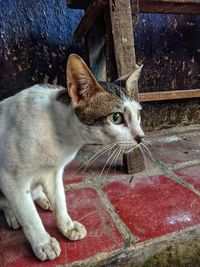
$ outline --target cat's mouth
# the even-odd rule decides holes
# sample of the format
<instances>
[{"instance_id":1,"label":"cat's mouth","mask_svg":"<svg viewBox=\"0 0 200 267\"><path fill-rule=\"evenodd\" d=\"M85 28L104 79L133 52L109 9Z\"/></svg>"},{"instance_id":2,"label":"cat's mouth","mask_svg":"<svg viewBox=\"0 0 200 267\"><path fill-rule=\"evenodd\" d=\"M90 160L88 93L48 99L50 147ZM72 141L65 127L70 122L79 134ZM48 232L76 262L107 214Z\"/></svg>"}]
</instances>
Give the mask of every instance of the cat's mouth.
<instances>
[{"instance_id":1,"label":"cat's mouth","mask_svg":"<svg viewBox=\"0 0 200 267\"><path fill-rule=\"evenodd\" d=\"M105 151L114 151L112 150L120 151L120 154L127 153L133 151L138 148L143 151L149 153L147 154L151 154L151 152L149 150L148 145L152 144L148 141L143 137L144 138L140 138L140 139L137 143L136 139L135 142L133 142L125 140L119 140L117 141L106 145L101 143L94 143L91 145L103 146L102 150L103 152L105 147Z\"/></svg>"},{"instance_id":2,"label":"cat's mouth","mask_svg":"<svg viewBox=\"0 0 200 267\"><path fill-rule=\"evenodd\" d=\"M150 150L149 150L148 146L151 145L151 142L147 140L144 137L140 139L139 142L135 143L137 142L132 143L134 142L129 142L122 140L119 141L117 145L122 148L123 154L124 152L126 153L130 153L128 152L134 151L134 149L138 148L143 151L149 153L147 154L151 154Z\"/></svg>"},{"instance_id":3,"label":"cat's mouth","mask_svg":"<svg viewBox=\"0 0 200 267\"><path fill-rule=\"evenodd\" d=\"M91 145L104 145L101 143L94 143Z\"/></svg>"}]
</instances>

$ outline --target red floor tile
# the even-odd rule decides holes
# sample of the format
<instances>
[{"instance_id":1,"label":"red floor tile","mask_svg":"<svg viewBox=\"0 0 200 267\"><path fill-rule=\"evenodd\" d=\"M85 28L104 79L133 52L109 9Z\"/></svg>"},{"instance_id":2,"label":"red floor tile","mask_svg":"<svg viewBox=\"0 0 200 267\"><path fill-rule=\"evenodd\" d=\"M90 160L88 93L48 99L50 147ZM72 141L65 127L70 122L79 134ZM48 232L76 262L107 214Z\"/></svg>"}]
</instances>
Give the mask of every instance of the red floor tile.
<instances>
[{"instance_id":1,"label":"red floor tile","mask_svg":"<svg viewBox=\"0 0 200 267\"><path fill-rule=\"evenodd\" d=\"M21 230L17 231L10 230L5 224L4 218L0 216L0 225L4 225L2 232L3 232L6 240L1 240L0 247L0 259L1 267L18 267L43 266L54 267L59 264L63 264L87 258L101 252L109 252L119 248L123 245L123 241L117 230L115 225L110 216L102 204L95 190L91 189L79 189L75 190L71 190L67 193L67 197L69 209L69 213L72 217L72 218L81 222L86 226L88 233L87 237L81 241L71 242L64 238L58 231L55 225L55 221L51 212L40 211L40 214L47 230L51 235L57 238L61 246L62 252L59 258L52 261L41 262L34 257L29 244L23 235Z\"/></svg>"},{"instance_id":2,"label":"red floor tile","mask_svg":"<svg viewBox=\"0 0 200 267\"><path fill-rule=\"evenodd\" d=\"M200 165L196 165L194 166L185 168L176 170L174 171L179 177L180 178L184 181L193 185L195 189L200 190Z\"/></svg>"},{"instance_id":3,"label":"red floor tile","mask_svg":"<svg viewBox=\"0 0 200 267\"><path fill-rule=\"evenodd\" d=\"M129 182L116 182L109 184L104 187L104 190L107 194L117 213L134 234L141 238L141 240L149 239L172 232L200 223L200 208L196 209L200 204L200 199L197 195L163 175L160 176L148 177L141 180L132 186ZM191 205L195 202L195 205Z\"/></svg>"},{"instance_id":4,"label":"red floor tile","mask_svg":"<svg viewBox=\"0 0 200 267\"><path fill-rule=\"evenodd\" d=\"M183 140L175 141L170 142L170 137L168 137L169 142L164 141L168 139L160 139L159 141L155 141L152 151L153 155L154 158L162 162L169 164L174 164L188 161L198 159L200 158L200 147L196 146L195 143L188 142L187 140ZM171 140L173 140L173 136L172 135ZM175 135L174 138L176 137Z\"/></svg>"}]
</instances>

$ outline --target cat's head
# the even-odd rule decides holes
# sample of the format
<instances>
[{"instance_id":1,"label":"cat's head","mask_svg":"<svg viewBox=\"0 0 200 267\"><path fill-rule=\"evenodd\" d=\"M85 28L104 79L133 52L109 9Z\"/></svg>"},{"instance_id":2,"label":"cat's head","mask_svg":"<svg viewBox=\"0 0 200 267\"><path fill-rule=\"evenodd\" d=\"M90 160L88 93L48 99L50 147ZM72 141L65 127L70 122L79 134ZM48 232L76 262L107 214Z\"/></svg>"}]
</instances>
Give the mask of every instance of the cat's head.
<instances>
[{"instance_id":1,"label":"cat's head","mask_svg":"<svg viewBox=\"0 0 200 267\"><path fill-rule=\"evenodd\" d=\"M130 95L138 81L141 70L141 68L139 68L130 76L126 82L126 88L121 87L115 83L99 82L95 79L91 72L83 60L78 56L74 54L69 56L67 66L67 86L69 95L71 98L73 108L76 115L81 124L85 126L86 132L84 138L85 143L108 144L116 142L120 145L126 144L128 148L134 146L141 142L141 138L145 137L140 125L140 112L141 108L140 104L131 98Z\"/></svg>"}]
</instances>

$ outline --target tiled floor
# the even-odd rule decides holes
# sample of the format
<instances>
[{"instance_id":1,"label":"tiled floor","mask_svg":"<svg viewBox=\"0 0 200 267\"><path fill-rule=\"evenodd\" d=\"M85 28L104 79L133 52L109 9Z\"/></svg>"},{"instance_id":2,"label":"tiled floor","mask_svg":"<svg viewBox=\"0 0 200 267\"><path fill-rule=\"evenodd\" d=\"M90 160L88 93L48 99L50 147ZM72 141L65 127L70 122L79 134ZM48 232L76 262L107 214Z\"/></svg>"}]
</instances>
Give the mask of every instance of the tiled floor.
<instances>
[{"instance_id":1,"label":"tiled floor","mask_svg":"<svg viewBox=\"0 0 200 267\"><path fill-rule=\"evenodd\" d=\"M76 262L78 266L82 266L84 261L90 259L99 261L99 257L103 255L104 259L109 258L113 253L128 250L136 244L142 245L146 240L153 240L192 226L200 226L200 124L188 127L179 127L147 134L152 143L149 147L152 154L147 156L147 169L133 176L127 175L123 170L120 159L116 167L111 168L107 175L106 171L100 175L103 166L107 159L107 155L100 158L84 172L76 170L92 155L92 151L98 149L93 147L85 148L71 164L65 169L64 180L66 189L67 205L72 218L79 221L85 225L88 233L86 238L80 241L70 242L61 235L56 227L52 213L38 209L47 231L59 241L62 251L60 257L52 261L41 262L35 258L22 230L10 230L6 224L2 213L0 217L0 267L6 267L55 266L70 265Z\"/></svg>"},{"instance_id":2,"label":"tiled floor","mask_svg":"<svg viewBox=\"0 0 200 267\"><path fill-rule=\"evenodd\" d=\"M192 225L200 223L200 208L198 211L197 207L200 206L200 198L197 198L195 194L186 188L171 180L166 175L158 175L160 176L146 177L142 179L132 187L127 181L122 181L114 182L105 186L104 190L107 194L116 211L134 235L138 236L141 241L154 238Z\"/></svg>"}]
</instances>

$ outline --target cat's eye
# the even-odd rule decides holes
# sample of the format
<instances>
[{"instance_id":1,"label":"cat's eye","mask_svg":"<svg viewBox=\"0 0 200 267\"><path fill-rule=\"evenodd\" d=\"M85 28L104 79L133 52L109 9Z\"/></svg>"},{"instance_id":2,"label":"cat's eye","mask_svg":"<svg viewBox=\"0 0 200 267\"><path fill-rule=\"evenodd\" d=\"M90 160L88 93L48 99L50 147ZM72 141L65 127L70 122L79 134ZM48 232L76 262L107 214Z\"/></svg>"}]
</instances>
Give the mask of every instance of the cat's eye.
<instances>
[{"instance_id":1,"label":"cat's eye","mask_svg":"<svg viewBox=\"0 0 200 267\"><path fill-rule=\"evenodd\" d=\"M121 113L113 113L108 116L110 117L108 117L111 122L115 124L122 124L124 122L123 117Z\"/></svg>"}]
</instances>

